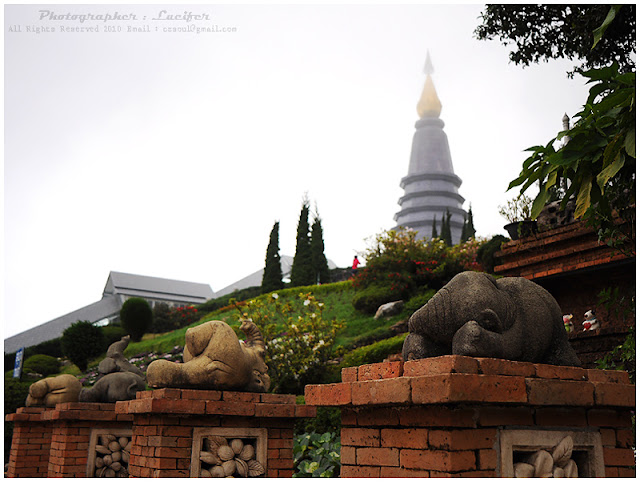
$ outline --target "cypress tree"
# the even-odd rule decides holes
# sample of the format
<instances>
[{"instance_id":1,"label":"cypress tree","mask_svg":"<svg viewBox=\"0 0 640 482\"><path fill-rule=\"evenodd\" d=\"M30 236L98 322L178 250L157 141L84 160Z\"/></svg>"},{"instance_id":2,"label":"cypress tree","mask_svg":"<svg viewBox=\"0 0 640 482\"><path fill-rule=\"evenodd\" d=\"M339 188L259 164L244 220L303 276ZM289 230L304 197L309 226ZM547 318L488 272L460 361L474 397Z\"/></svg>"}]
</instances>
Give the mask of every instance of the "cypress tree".
<instances>
[{"instance_id":1,"label":"cypress tree","mask_svg":"<svg viewBox=\"0 0 640 482\"><path fill-rule=\"evenodd\" d=\"M305 286L314 284L316 280L314 274L312 259L308 217L309 213L309 202L305 195L300 215L297 232L296 252L295 253L291 273L291 286Z\"/></svg>"},{"instance_id":2,"label":"cypress tree","mask_svg":"<svg viewBox=\"0 0 640 482\"><path fill-rule=\"evenodd\" d=\"M463 243L470 239L475 237L475 229L473 225L473 216L472 212L471 205L468 212L465 216L465 221L463 226L461 238L460 242Z\"/></svg>"},{"instance_id":3,"label":"cypress tree","mask_svg":"<svg viewBox=\"0 0 640 482\"><path fill-rule=\"evenodd\" d=\"M432 226L432 236L431 234L432 239L438 238L438 234L437 230L436 219L435 214L434 216Z\"/></svg>"},{"instance_id":4,"label":"cypress tree","mask_svg":"<svg viewBox=\"0 0 640 482\"><path fill-rule=\"evenodd\" d=\"M281 260L279 252L279 222L276 221L271 231L269 242L266 253L265 266L263 274L261 289L262 293L268 293L277 290L284 288L284 284L282 280L282 275Z\"/></svg>"},{"instance_id":5,"label":"cypress tree","mask_svg":"<svg viewBox=\"0 0 640 482\"><path fill-rule=\"evenodd\" d=\"M451 232L450 227L450 223L451 215L447 208L446 215L446 219L443 213L443 225L441 235L441 237L445 242L447 246L452 246Z\"/></svg>"},{"instance_id":6,"label":"cypress tree","mask_svg":"<svg viewBox=\"0 0 640 482\"><path fill-rule=\"evenodd\" d=\"M324 253L324 249L323 232L320 218L317 212L317 206L311 231L311 247L312 263L316 282L323 284L330 281L329 269L326 257Z\"/></svg>"}]
</instances>

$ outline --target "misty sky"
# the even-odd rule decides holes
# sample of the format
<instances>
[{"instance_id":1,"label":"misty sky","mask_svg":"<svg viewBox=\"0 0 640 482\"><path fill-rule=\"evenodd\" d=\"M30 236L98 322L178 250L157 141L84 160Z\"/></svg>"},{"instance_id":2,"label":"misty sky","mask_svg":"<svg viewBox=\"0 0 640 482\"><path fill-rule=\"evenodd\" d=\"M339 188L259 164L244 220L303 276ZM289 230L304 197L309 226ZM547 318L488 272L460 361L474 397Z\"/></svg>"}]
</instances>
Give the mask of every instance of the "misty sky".
<instances>
[{"instance_id":1,"label":"misty sky","mask_svg":"<svg viewBox=\"0 0 640 482\"><path fill-rule=\"evenodd\" d=\"M398 183L407 173L418 100L424 83L423 64L429 48L455 171L464 182L458 192L472 204L477 235L506 234L497 208L517 193L504 191L518 174L528 146L545 143L562 128L562 115L578 113L589 89L581 78L567 79L570 62L561 61L524 68L508 63L508 49L499 43L474 40L473 31L480 21L481 5L329 6L136 5L86 6L5 6L4 309L5 338L99 300L110 270L206 283L216 291L263 267L271 225L279 219L281 254L294 255L296 230L302 198L306 192L323 219L325 254L339 266L349 265L353 255L366 249L365 239L393 226L402 190ZM166 20L185 11L203 20ZM122 17L105 21L103 17L117 13Z\"/></svg>"}]
</instances>

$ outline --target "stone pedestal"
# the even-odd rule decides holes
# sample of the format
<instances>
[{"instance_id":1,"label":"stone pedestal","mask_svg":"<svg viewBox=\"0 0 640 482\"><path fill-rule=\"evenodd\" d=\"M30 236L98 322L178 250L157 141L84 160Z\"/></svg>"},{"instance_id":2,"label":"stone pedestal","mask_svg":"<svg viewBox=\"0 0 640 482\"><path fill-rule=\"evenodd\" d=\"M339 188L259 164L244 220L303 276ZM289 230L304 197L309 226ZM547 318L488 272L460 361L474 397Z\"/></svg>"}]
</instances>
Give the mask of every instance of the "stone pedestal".
<instances>
[{"instance_id":1,"label":"stone pedestal","mask_svg":"<svg viewBox=\"0 0 640 482\"><path fill-rule=\"evenodd\" d=\"M340 407L342 412L341 455L342 466L341 477L444 477L453 476L476 477L513 476L513 466L540 448L549 449L569 434L574 442L574 456L580 476L635 477L631 414L635 407L635 387L629 383L627 372L595 370L460 356L444 356L414 361L382 363L343 369L342 383L306 386L305 399L309 405Z\"/></svg>"},{"instance_id":2,"label":"stone pedestal","mask_svg":"<svg viewBox=\"0 0 640 482\"><path fill-rule=\"evenodd\" d=\"M43 413L49 409L38 407L21 407L17 412L6 416L6 421L14 423L14 427L10 455L7 472L7 477L46 477L48 472L49 457L52 434L52 425L43 421Z\"/></svg>"},{"instance_id":3,"label":"stone pedestal","mask_svg":"<svg viewBox=\"0 0 640 482\"><path fill-rule=\"evenodd\" d=\"M52 433L48 469L48 477L85 477L93 475L93 466L89 467L88 462L96 459L91 457L91 450L95 445L95 432L108 433L116 431L130 430L133 418L131 415L115 413L115 403L90 403L70 402L56 405L55 409L50 409L44 412L42 418L51 428Z\"/></svg>"},{"instance_id":4,"label":"stone pedestal","mask_svg":"<svg viewBox=\"0 0 640 482\"><path fill-rule=\"evenodd\" d=\"M132 445L128 472L134 477L199 477L203 466L200 460L203 438L217 436L229 439L240 439L253 445L267 477L291 477L293 473L293 425L296 417L315 417L315 407L295 404L295 395L286 395L175 389L161 389L137 393L137 400L116 402L116 413L133 414Z\"/></svg>"}]
</instances>

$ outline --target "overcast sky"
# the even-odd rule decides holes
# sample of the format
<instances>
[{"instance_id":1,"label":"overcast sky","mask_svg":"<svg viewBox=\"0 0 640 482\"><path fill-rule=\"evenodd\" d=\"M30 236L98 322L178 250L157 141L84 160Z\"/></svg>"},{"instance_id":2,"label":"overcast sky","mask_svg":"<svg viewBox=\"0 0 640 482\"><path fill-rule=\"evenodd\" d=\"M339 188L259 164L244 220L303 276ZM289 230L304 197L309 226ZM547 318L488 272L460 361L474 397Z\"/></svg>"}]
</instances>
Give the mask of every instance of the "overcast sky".
<instances>
[{"instance_id":1,"label":"overcast sky","mask_svg":"<svg viewBox=\"0 0 640 482\"><path fill-rule=\"evenodd\" d=\"M4 309L5 338L99 300L110 270L205 283L217 291L262 267L273 221L280 220L280 253L293 256L298 218L304 193L317 206L323 223L326 255L339 266L348 266L353 256L367 247L365 239L393 226L402 191L398 184L407 171L418 101L425 78L422 69L428 49L435 69L433 79L440 99L455 172L464 181L459 191L472 206L478 236L505 234L498 208L517 192L504 192L527 156L523 149L546 142L560 130L562 115L578 113L589 89L581 78L566 79L572 64L561 61L524 68L508 63L508 47L472 38L479 21L482 5L328 6L134 5L88 6L5 6ZM167 20L186 11L201 18Z\"/></svg>"}]
</instances>

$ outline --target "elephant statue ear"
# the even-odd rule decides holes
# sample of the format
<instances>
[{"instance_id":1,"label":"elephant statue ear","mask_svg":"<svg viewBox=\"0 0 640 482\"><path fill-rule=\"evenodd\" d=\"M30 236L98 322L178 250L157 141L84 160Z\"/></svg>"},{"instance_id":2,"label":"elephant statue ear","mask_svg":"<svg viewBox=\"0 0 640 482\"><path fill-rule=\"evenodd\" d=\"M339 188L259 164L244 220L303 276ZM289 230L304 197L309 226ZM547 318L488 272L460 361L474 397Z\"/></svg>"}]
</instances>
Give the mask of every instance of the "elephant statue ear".
<instances>
[{"instance_id":1,"label":"elephant statue ear","mask_svg":"<svg viewBox=\"0 0 640 482\"><path fill-rule=\"evenodd\" d=\"M487 330L497 333L502 333L503 331L502 322L499 316L491 309L486 309L482 310L476 321L481 326Z\"/></svg>"}]
</instances>

